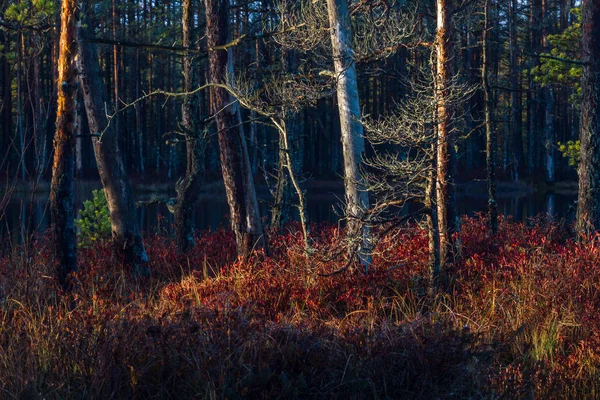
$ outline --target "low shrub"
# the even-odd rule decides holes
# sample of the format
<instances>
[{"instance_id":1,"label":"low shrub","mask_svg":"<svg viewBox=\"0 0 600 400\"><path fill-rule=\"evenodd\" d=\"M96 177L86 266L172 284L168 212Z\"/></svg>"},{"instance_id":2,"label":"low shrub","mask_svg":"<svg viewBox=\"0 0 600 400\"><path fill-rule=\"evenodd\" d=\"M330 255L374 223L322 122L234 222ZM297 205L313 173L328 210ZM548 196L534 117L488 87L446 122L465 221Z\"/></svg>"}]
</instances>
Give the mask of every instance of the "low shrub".
<instances>
[{"instance_id":1,"label":"low shrub","mask_svg":"<svg viewBox=\"0 0 600 400\"><path fill-rule=\"evenodd\" d=\"M444 289L430 297L419 286L427 267L426 236L417 226L406 227L379 241L373 265L368 275L357 269L329 277L318 275L339 269L345 262L303 253L301 238L295 226L269 238L272 250L269 257L258 252L245 263L236 258L232 233L224 231L201 234L189 256L178 255L172 240L158 236L146 238L154 277L145 281L135 280L113 260L109 242L81 250L77 288L70 294L61 293L49 267L49 248L43 241L28 266L16 263L14 258L0 258L0 287L4 296L0 301L0 390L7 396L26 398L376 398L596 398L600 391L600 321L596 315L600 305L600 241L595 236L580 244L567 239L556 225L541 223L533 227L502 220L498 236L489 235L484 218L464 219L461 235L462 261L447 273ZM341 234L334 226L313 227L317 255Z\"/></svg>"}]
</instances>

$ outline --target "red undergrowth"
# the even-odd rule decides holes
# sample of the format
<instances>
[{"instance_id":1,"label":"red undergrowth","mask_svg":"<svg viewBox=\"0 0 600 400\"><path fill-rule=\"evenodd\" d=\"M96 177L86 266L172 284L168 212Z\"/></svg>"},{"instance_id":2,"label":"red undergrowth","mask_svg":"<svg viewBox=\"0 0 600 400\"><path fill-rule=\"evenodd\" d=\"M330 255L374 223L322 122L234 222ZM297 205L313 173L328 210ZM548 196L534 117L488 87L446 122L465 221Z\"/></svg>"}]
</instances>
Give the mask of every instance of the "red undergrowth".
<instances>
[{"instance_id":1,"label":"red undergrowth","mask_svg":"<svg viewBox=\"0 0 600 400\"><path fill-rule=\"evenodd\" d=\"M233 236L226 230L199 235L196 248L187 256L177 255L172 239L156 236L146 240L153 275L148 281L135 280L112 255L109 244L79 251L78 287L70 294L61 293L53 277L49 248L44 240L0 259L0 389L5 395L53 398L362 398L368 397L411 398L500 397L577 398L599 396L600 382L600 293L600 236L575 244L558 226L541 222L532 227L503 220L496 236L489 235L484 218L464 219L460 239L460 261L444 275L439 293L426 296L427 236L416 226L409 226L379 240L369 274L358 268L330 277L318 275L339 269L346 261L328 258L326 253L343 235L335 226L314 226L314 253L303 252L301 236L295 225L269 238L271 255L256 253L246 262L236 259Z\"/></svg>"}]
</instances>

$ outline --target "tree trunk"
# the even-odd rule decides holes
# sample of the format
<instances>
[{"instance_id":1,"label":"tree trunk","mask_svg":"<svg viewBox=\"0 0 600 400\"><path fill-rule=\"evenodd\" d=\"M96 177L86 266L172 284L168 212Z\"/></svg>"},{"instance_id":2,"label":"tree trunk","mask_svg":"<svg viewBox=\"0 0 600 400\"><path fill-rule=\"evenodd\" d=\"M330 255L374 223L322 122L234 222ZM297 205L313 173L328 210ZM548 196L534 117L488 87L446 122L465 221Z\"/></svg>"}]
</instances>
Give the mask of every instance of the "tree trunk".
<instances>
[{"instance_id":1,"label":"tree trunk","mask_svg":"<svg viewBox=\"0 0 600 400\"><path fill-rule=\"evenodd\" d=\"M218 139L222 172L230 211L231 225L235 235L238 255L244 258L248 257L253 249L265 248L265 243L249 156L242 124L239 106L225 89L211 87L211 111L217 121ZM206 16L207 23L206 32L209 50L209 73L211 83L227 84L227 75L232 76L233 67L229 52L223 49L214 49L226 44L228 39L228 5L226 0L205 0Z\"/></svg>"},{"instance_id":2,"label":"tree trunk","mask_svg":"<svg viewBox=\"0 0 600 400\"><path fill-rule=\"evenodd\" d=\"M197 95L191 95L184 98L182 106L182 126L185 132L187 161L186 174L178 183L176 188L178 197L175 209L176 248L182 253L186 253L195 246L194 235L194 207L198 199L203 175L204 161L204 139L198 126L195 116L198 100ZM191 0L184 0L183 5L182 25L183 37L183 46L188 48L191 44L190 31L193 23L193 14L191 8ZM191 92L197 83L196 75L192 63L192 57L186 54L183 58L183 68L184 92Z\"/></svg>"},{"instance_id":3,"label":"tree trunk","mask_svg":"<svg viewBox=\"0 0 600 400\"><path fill-rule=\"evenodd\" d=\"M495 132L492 126L492 118L491 113L492 106L491 95L491 91L488 74L488 58L489 54L488 50L489 36L489 12L490 0L485 0L484 11L484 25L482 45L482 67L481 71L484 96L484 112L486 139L486 164L487 176L488 198L488 211L489 223L492 233L495 234L498 228L498 212L496 196L496 183L495 179L496 165L496 137Z\"/></svg>"},{"instance_id":4,"label":"tree trunk","mask_svg":"<svg viewBox=\"0 0 600 400\"><path fill-rule=\"evenodd\" d=\"M356 76L356 71L352 41L351 24L347 0L327 0L335 72L337 79L337 95L344 163L344 180L346 204L346 216L348 220L348 231L350 235L355 235L360 242L358 247L361 264L369 266L371 259L368 228L360 221L369 205L368 193L365 189L365 183L360 170L361 159L365 150L365 145L362 126L360 122L361 115Z\"/></svg>"},{"instance_id":5,"label":"tree trunk","mask_svg":"<svg viewBox=\"0 0 600 400\"><path fill-rule=\"evenodd\" d=\"M296 136L296 121L297 117L296 113L289 113L284 122L279 124L282 128L278 130L279 142L278 151L277 178L275 192L275 197L271 215L272 215L270 227L276 230L281 228L290 220L290 216L292 196L292 187L291 176L295 168L294 159L294 148L286 145L288 141L293 143ZM294 64L292 51L282 49L282 68L289 73L294 73ZM288 155L292 163L288 169Z\"/></svg>"},{"instance_id":6,"label":"tree trunk","mask_svg":"<svg viewBox=\"0 0 600 400\"><path fill-rule=\"evenodd\" d=\"M24 52L24 39L22 30L17 32L17 62L16 69L17 73L16 77L17 83L17 111L17 127L19 142L19 157L20 157L18 166L19 168L21 180L25 181L27 175L26 168L26 157L25 150L26 152L25 143L26 143L25 132L23 126L23 102L22 95L23 97L22 82L22 67Z\"/></svg>"},{"instance_id":7,"label":"tree trunk","mask_svg":"<svg viewBox=\"0 0 600 400\"><path fill-rule=\"evenodd\" d=\"M435 87L437 102L437 183L436 187L438 224L440 253L440 266L447 267L452 261L453 240L451 235L458 230L458 219L456 211L453 166L455 157L451 135L453 130L452 121L452 111L448 99L450 87L453 75L452 70L452 39L451 30L452 0L437 0L436 65L437 69L435 81Z\"/></svg>"},{"instance_id":8,"label":"tree trunk","mask_svg":"<svg viewBox=\"0 0 600 400\"><path fill-rule=\"evenodd\" d=\"M545 122L544 131L545 147L546 151L545 156L545 161L546 181L551 184L555 179L555 165L554 148L556 139L555 138L554 115L554 91L552 88L548 88L546 92Z\"/></svg>"},{"instance_id":9,"label":"tree trunk","mask_svg":"<svg viewBox=\"0 0 600 400\"><path fill-rule=\"evenodd\" d=\"M7 55L10 50L10 42L6 37L4 31L0 30L0 43L2 48L2 52L1 56L2 64L0 68L2 68L2 80L3 80L1 117L0 121L2 122L2 135L3 141L0 143L3 149L8 146L8 141L3 142L12 136L13 129L12 116L12 106L11 73L10 75L11 70Z\"/></svg>"},{"instance_id":10,"label":"tree trunk","mask_svg":"<svg viewBox=\"0 0 600 400\"><path fill-rule=\"evenodd\" d=\"M428 237L429 265L429 284L430 294L433 294L439 284L440 267L439 236L437 216L437 212L435 208L436 190L436 161L437 145L434 141L431 145L431 162L432 168L428 174L424 205L429 211L426 216L426 220Z\"/></svg>"},{"instance_id":11,"label":"tree trunk","mask_svg":"<svg viewBox=\"0 0 600 400\"><path fill-rule=\"evenodd\" d=\"M106 96L103 84L100 79L98 56L94 45L81 39L82 32L80 30L80 43L78 57L80 80L90 131L93 136L93 144L98 170L105 192L110 213L112 233L116 253L122 256L125 263L132 266L135 274L142 276L148 276L150 272L148 265L148 259L140 231L134 199L119 147L116 133L113 126L106 120L105 113Z\"/></svg>"},{"instance_id":12,"label":"tree trunk","mask_svg":"<svg viewBox=\"0 0 600 400\"><path fill-rule=\"evenodd\" d=\"M67 289L72 286L68 275L77 269L76 254L76 233L74 223L74 156L76 115L77 75L76 61L77 51L77 40L78 12L76 0L64 0L62 4L61 19L60 50L58 65L58 101L56 127L54 142L54 157L50 199L54 248L55 257L58 264L58 278L62 286Z\"/></svg>"},{"instance_id":13,"label":"tree trunk","mask_svg":"<svg viewBox=\"0 0 600 400\"><path fill-rule=\"evenodd\" d=\"M46 128L44 125L44 120L41 107L42 97L40 93L40 86L41 82L40 75L40 57L33 56L31 61L32 65L32 75L31 90L32 94L31 103L33 117L32 121L33 125L33 133L35 152L36 180L41 179L44 174L46 166ZM37 33L33 33L33 41L35 51L39 51L39 37Z\"/></svg>"},{"instance_id":14,"label":"tree trunk","mask_svg":"<svg viewBox=\"0 0 600 400\"><path fill-rule=\"evenodd\" d=\"M600 228L600 34L600 2L596 0L584 0L582 7L582 45L583 63L582 87L583 93L581 107L580 153L581 157L579 168L579 190L576 227L579 233L583 234L595 231Z\"/></svg>"},{"instance_id":15,"label":"tree trunk","mask_svg":"<svg viewBox=\"0 0 600 400\"><path fill-rule=\"evenodd\" d=\"M519 87L518 52L517 4L517 0L509 0L510 18L510 62L511 110L512 146L513 153L511 162L512 166L512 176L515 181L519 181L519 173L522 167L523 153L522 130L522 118L521 95Z\"/></svg>"}]
</instances>

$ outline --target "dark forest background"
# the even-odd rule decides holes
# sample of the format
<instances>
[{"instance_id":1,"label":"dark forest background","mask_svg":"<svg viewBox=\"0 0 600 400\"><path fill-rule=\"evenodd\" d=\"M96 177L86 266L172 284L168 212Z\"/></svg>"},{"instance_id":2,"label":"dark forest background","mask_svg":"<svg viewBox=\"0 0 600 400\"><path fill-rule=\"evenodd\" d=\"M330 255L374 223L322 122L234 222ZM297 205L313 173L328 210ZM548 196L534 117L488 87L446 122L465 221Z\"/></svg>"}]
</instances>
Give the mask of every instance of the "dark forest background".
<instances>
[{"instance_id":1,"label":"dark forest background","mask_svg":"<svg viewBox=\"0 0 600 400\"><path fill-rule=\"evenodd\" d=\"M493 127L496 132L497 171L500 179L539 182L576 179L576 171L561 154L559 145L578 140L580 84L580 3L573 0L492 0L489 9L490 49L490 82L493 99ZM58 1L3 1L0 10L0 139L2 179L49 179L57 93L57 64L60 15ZM101 78L111 101L106 104L107 113L156 89L183 92L181 15L182 1L114 1L96 2L85 23L93 28L88 39L98 44ZM185 144L179 138L182 99L156 95L122 112L113 121L126 168L135 180L150 182L177 180L185 171ZM273 1L231 0L229 17L231 40L242 38L232 49L235 70L262 86L265 76L290 67L281 64L286 52L269 33L281 26L281 11ZM395 112L397 103L411 93L410 79L430 57L430 48L424 43L420 45L398 45L394 51L366 54L357 61L359 92L363 114L376 118ZM294 159L304 176L327 179L341 177L343 167L339 120L335 95L320 97L298 112ZM460 81L481 86L483 12L482 1L463 1L454 23L454 64ZM477 90L465 103L457 149L457 177L460 182L485 177L485 140L482 90ZM243 117L257 180L262 181L277 168L278 138L275 130L261 123L255 114L244 109ZM81 121L76 154L76 173L81 179L97 179L95 160L85 112L80 109ZM194 63L200 83L208 82L204 6L193 5L192 47L199 49ZM415 13L413 31L424 39L435 34L435 1L403 1L394 4ZM218 150L214 135L210 135L204 162L207 178L218 179L220 174ZM207 93L200 93L196 112L198 119L207 118L210 98ZM305 55L292 55L290 62L297 68L306 62ZM363 2L372 6L375 13L385 1Z\"/></svg>"}]
</instances>

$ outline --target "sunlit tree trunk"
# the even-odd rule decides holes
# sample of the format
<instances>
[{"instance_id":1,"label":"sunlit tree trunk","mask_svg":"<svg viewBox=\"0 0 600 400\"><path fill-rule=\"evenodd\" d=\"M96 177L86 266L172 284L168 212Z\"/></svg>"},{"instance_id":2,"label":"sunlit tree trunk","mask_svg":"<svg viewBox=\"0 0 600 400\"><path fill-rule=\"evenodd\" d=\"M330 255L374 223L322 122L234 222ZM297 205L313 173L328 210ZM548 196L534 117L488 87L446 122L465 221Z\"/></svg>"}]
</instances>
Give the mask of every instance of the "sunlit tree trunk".
<instances>
[{"instance_id":1,"label":"sunlit tree trunk","mask_svg":"<svg viewBox=\"0 0 600 400\"><path fill-rule=\"evenodd\" d=\"M265 247L265 242L247 146L242 124L239 106L224 88L211 87L211 111L217 121L218 139L222 172L230 211L231 225L235 235L238 255L246 259L252 250ZM228 5L226 0L205 0L206 16L206 33L209 50L209 74L211 83L227 84L227 76L232 74L233 67L229 52L222 48L228 41Z\"/></svg>"},{"instance_id":2,"label":"sunlit tree trunk","mask_svg":"<svg viewBox=\"0 0 600 400\"><path fill-rule=\"evenodd\" d=\"M76 59L77 53L77 37L78 15L79 11L75 0L64 0L62 4L61 19L60 50L58 64L58 101L56 127L54 142L54 159L52 173L50 200L54 249L55 257L58 264L58 279L65 289L70 287L69 274L77 269L76 254L76 233L74 223L74 158L76 113L77 75Z\"/></svg>"},{"instance_id":3,"label":"sunlit tree trunk","mask_svg":"<svg viewBox=\"0 0 600 400\"><path fill-rule=\"evenodd\" d=\"M440 259L441 266L446 267L451 261L453 245L452 234L458 230L458 219L456 211L453 166L455 155L451 136L453 128L452 123L452 111L449 101L449 90L453 76L452 59L452 39L451 30L452 0L437 0L436 63L436 70L435 87L437 103L437 181L436 188L438 229L439 233Z\"/></svg>"},{"instance_id":4,"label":"sunlit tree trunk","mask_svg":"<svg viewBox=\"0 0 600 400\"><path fill-rule=\"evenodd\" d=\"M104 188L110 213L111 225L115 251L122 256L125 262L133 267L135 273L142 276L149 275L148 259L142 238L133 195L123 161L114 126L107 121L105 109L105 90L100 78L100 72L97 52L95 46L81 38L83 33L79 30L80 43L78 56L79 76L90 130L99 174Z\"/></svg>"},{"instance_id":5,"label":"sunlit tree trunk","mask_svg":"<svg viewBox=\"0 0 600 400\"><path fill-rule=\"evenodd\" d=\"M177 184L177 202L175 208L175 218L176 244L179 251L185 253L194 247L194 208L199 196L204 165L204 147L203 138L195 116L198 101L196 95L191 95L184 98L182 106L182 126L185 132L187 161L186 174ZM183 42L183 47L190 47L192 42L190 33L193 23L191 0L184 0L182 20ZM192 63L192 55L186 54L183 58L183 68L184 92L190 92L197 85L197 81Z\"/></svg>"},{"instance_id":6,"label":"sunlit tree trunk","mask_svg":"<svg viewBox=\"0 0 600 400\"><path fill-rule=\"evenodd\" d=\"M369 265L371 261L368 228L362 227L360 221L369 205L369 200L360 168L361 159L365 150L365 145L362 126L360 122L361 116L352 39L350 15L349 14L347 0L327 0L334 64L337 81L337 96L341 131L341 135L344 164L344 180L346 203L346 215L348 219L348 230L351 235L356 235L361 242L359 246L360 264Z\"/></svg>"},{"instance_id":7,"label":"sunlit tree trunk","mask_svg":"<svg viewBox=\"0 0 600 400\"><path fill-rule=\"evenodd\" d=\"M580 154L581 158L579 168L579 190L576 228L582 234L600 229L600 34L600 1L594 0L584 0L582 7L582 45L583 63L582 87L583 93L581 107Z\"/></svg>"}]
</instances>

